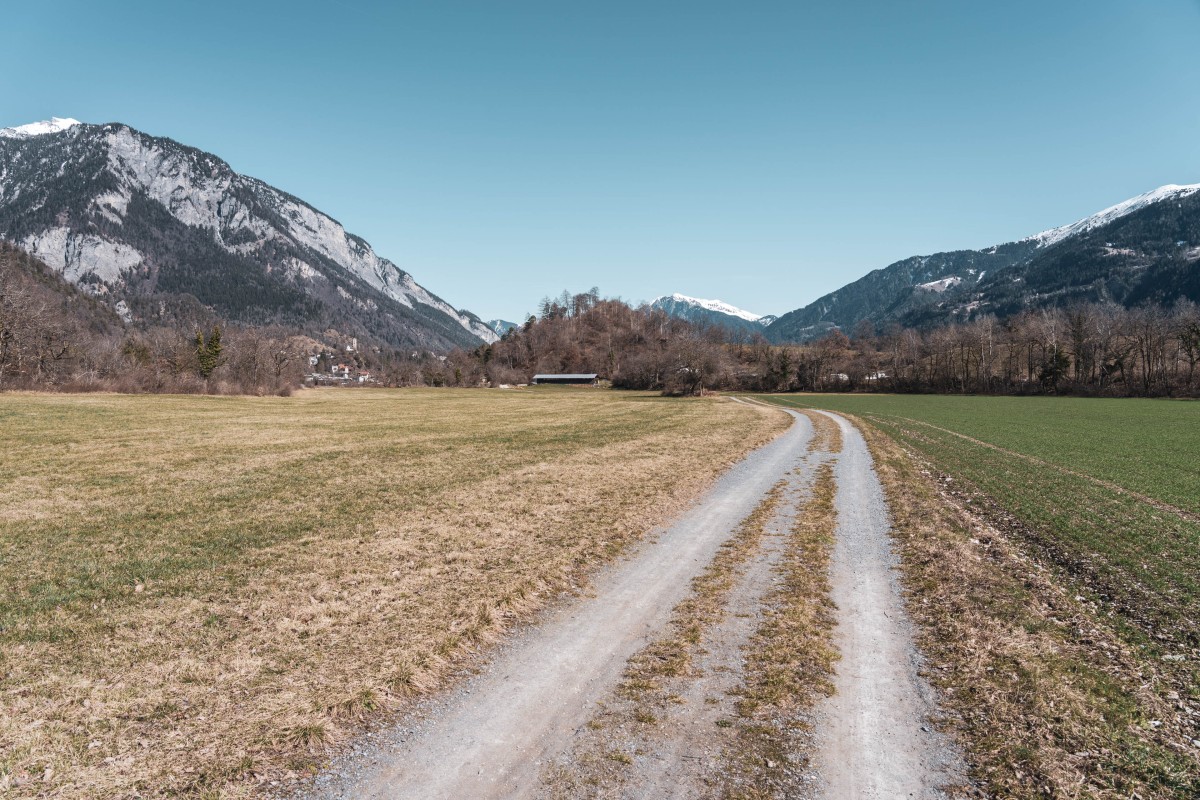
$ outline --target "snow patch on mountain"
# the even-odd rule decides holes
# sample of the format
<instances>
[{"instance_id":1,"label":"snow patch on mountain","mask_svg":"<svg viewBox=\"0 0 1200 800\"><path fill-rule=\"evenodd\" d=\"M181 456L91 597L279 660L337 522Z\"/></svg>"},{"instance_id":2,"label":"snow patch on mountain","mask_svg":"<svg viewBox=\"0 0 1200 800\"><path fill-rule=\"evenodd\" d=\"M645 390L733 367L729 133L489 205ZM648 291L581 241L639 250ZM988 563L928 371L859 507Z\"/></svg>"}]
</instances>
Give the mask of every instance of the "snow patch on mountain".
<instances>
[{"instance_id":1,"label":"snow patch on mountain","mask_svg":"<svg viewBox=\"0 0 1200 800\"><path fill-rule=\"evenodd\" d=\"M502 337L510 330L520 327L517 323L501 319L494 319L486 322L485 324L498 335Z\"/></svg>"},{"instance_id":2,"label":"snow patch on mountain","mask_svg":"<svg viewBox=\"0 0 1200 800\"><path fill-rule=\"evenodd\" d=\"M1184 185L1169 184L1117 204L1076 222L1041 232L1021 241L1036 241L1039 248L1051 246L1066 239L1106 225L1148 206L1161 202L1181 199L1200 191L1200 184Z\"/></svg>"},{"instance_id":3,"label":"snow patch on mountain","mask_svg":"<svg viewBox=\"0 0 1200 800\"><path fill-rule=\"evenodd\" d=\"M759 322L765 317L736 307L719 300L695 298L678 293L674 293L668 297L664 296L656 299L651 305L667 300L671 300L711 311L736 317L752 322Z\"/></svg>"},{"instance_id":4,"label":"snow patch on mountain","mask_svg":"<svg viewBox=\"0 0 1200 800\"><path fill-rule=\"evenodd\" d=\"M950 287L958 285L962 282L962 278L955 276L951 276L943 279L921 284L918 284L916 288L927 291L935 292L939 293L947 291Z\"/></svg>"},{"instance_id":5,"label":"snow patch on mountain","mask_svg":"<svg viewBox=\"0 0 1200 800\"><path fill-rule=\"evenodd\" d=\"M31 123L23 125L0 129L0 137L9 138L25 138L61 132L81 123L77 120L70 118L64 118L52 117L51 120Z\"/></svg>"}]
</instances>

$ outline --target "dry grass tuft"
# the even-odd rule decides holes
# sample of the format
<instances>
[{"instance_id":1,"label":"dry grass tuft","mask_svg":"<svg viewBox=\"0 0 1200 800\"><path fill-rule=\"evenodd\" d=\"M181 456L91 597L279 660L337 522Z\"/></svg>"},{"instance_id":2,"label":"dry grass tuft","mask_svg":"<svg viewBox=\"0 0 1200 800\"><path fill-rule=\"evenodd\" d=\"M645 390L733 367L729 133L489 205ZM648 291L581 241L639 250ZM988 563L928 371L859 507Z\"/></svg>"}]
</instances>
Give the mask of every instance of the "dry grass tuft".
<instances>
[{"instance_id":1,"label":"dry grass tuft","mask_svg":"<svg viewBox=\"0 0 1200 800\"><path fill-rule=\"evenodd\" d=\"M832 673L838 655L832 640L836 609L831 600L828 575L837 517L834 505L836 486L831 466L827 462L818 468L811 497L794 523L781 571L782 582L771 599L766 618L747 649L746 673L737 708L736 741L726 752L727 764L723 797L744 799L773 798L792 787L799 771L804 765L802 734L808 729L803 715L816 701L833 693ZM825 445L840 448L840 431L835 441L824 427L817 430ZM814 415L836 428L836 424L821 415Z\"/></svg>"},{"instance_id":2,"label":"dry grass tuft","mask_svg":"<svg viewBox=\"0 0 1200 800\"><path fill-rule=\"evenodd\" d=\"M794 410L806 416L813 425L814 431L808 446L808 453L815 453L822 452L837 453L842 450L842 436L841 429L835 421L824 414L811 410L798 408Z\"/></svg>"},{"instance_id":3,"label":"dry grass tuft","mask_svg":"<svg viewBox=\"0 0 1200 800\"><path fill-rule=\"evenodd\" d=\"M418 390L363 392L315 391L288 398L257 398L0 395L7 442L0 459L0 788L6 797L251 796L269 783L307 775L362 725L441 685L455 665L485 650L507 628L565 592L578 591L591 570L680 509L732 461L787 427L782 415L717 400L683 401L612 392L499 393Z\"/></svg>"}]
</instances>

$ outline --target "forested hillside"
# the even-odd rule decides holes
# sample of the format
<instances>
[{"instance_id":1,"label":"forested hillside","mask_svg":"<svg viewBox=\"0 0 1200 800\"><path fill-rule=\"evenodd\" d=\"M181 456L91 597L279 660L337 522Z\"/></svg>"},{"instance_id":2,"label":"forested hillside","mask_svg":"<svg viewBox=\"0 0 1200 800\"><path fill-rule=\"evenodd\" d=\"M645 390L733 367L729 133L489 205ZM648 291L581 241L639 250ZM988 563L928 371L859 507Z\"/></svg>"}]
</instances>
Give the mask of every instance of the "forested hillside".
<instances>
[{"instance_id":1,"label":"forested hillside","mask_svg":"<svg viewBox=\"0 0 1200 800\"><path fill-rule=\"evenodd\" d=\"M1200 306L1184 299L1169 307L1146 303L1131 309L1116 304L1074 303L1067 307L1025 311L1003 320L987 315L966 324L951 324L925 331L893 324L878 334L871 325L860 326L853 339L837 330L807 345L773 345L761 337L753 341L728 341L719 327L698 328L647 305L635 308L616 300L601 300L594 291L544 303L540 316L491 345L450 357L463 385L521 383L540 372L595 372L615 386L688 394L713 389L760 391L860 391L1073 394L1117 396L1195 396L1200 388Z\"/></svg>"},{"instance_id":2,"label":"forested hillside","mask_svg":"<svg viewBox=\"0 0 1200 800\"><path fill-rule=\"evenodd\" d=\"M211 311L194 301L182 303L159 324L127 325L109 304L78 289L45 264L5 242L0 242L0 389L31 388L79 391L269 393L288 391L302 383L310 342L281 329L223 325Z\"/></svg>"},{"instance_id":3,"label":"forested hillside","mask_svg":"<svg viewBox=\"0 0 1200 800\"><path fill-rule=\"evenodd\" d=\"M1131 199L1072 224L1037 234L1024 240L975 251L956 251L909 258L872 272L802 308L784 314L767 328L767 338L778 343L811 341L836 328L850 334L863 320L880 329L892 324L927 330L951 324L969 323L988 316L1004 319L1028 310L1062 308L1079 303L1114 303L1130 309L1148 301L1166 307L1180 300L1200 301L1200 186L1165 186Z\"/></svg>"},{"instance_id":4,"label":"forested hillside","mask_svg":"<svg viewBox=\"0 0 1200 800\"><path fill-rule=\"evenodd\" d=\"M618 300L604 300L595 289L574 296L564 292L562 299L542 302L540 316L507 333L500 341L477 349L472 364L480 379L496 384L524 383L536 373L594 372L618 388L658 389L675 394L692 394L720 384L725 378L728 359L723 346L724 329L712 327L703 330L650 305L634 308Z\"/></svg>"},{"instance_id":5,"label":"forested hillside","mask_svg":"<svg viewBox=\"0 0 1200 800\"><path fill-rule=\"evenodd\" d=\"M375 253L367 241L346 231L340 223L292 195L236 172L219 157L165 138L151 136L121 124L94 125L65 121L29 136L0 131L0 237L37 256L74 283L138 319L150 309L153 322L167 318L178 306L199 302L226 323L261 326L281 325L314 337L328 331L388 347L445 351L493 340L498 336L473 314L459 310L419 285L412 275Z\"/></svg>"}]
</instances>

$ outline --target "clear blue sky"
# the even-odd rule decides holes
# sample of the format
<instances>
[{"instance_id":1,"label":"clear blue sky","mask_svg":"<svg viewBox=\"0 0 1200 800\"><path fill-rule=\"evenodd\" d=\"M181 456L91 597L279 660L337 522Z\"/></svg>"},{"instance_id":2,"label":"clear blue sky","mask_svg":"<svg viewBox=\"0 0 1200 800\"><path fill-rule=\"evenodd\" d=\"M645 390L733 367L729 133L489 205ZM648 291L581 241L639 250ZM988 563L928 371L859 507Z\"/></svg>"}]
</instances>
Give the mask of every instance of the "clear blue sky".
<instances>
[{"instance_id":1,"label":"clear blue sky","mask_svg":"<svg viewBox=\"0 0 1200 800\"><path fill-rule=\"evenodd\" d=\"M1039 2L623 2L468 2L322 3L43 0L6 7L0 88L0 127L58 115L94 122L119 121L214 152L237 168L299 196L341 221L443 298L486 317L518 318L544 295L598 285L603 293L638 301L674 291L721 299L760 313L783 313L899 258L946 249L983 247L1068 222L1161 184L1200 181L1200 0L1043 0Z\"/></svg>"}]
</instances>

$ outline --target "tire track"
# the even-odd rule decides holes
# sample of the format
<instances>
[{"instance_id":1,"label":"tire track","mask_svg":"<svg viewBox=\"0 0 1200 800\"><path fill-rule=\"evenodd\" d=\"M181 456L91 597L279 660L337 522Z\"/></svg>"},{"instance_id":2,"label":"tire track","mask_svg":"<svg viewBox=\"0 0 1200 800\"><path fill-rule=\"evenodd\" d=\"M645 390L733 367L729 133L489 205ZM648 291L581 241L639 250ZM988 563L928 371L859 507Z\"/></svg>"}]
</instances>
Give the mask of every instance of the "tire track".
<instances>
[{"instance_id":1,"label":"tire track","mask_svg":"<svg viewBox=\"0 0 1200 800\"><path fill-rule=\"evenodd\" d=\"M542 779L571 762L574 745L600 703L612 697L632 656L663 636L676 606L689 595L690 581L701 573L782 478L791 481L792 509L819 463L831 464L836 528L828 577L837 611L833 638L841 656L833 677L836 693L810 709L801 706L781 709L782 730L812 730L812 736L783 736L770 742L796 770L767 759L771 780L758 771L722 774L719 763L733 764L743 743L723 732L708 706L715 692L736 697L746 686L747 637L763 619L747 610L760 603L781 559L780 526L792 511L773 521L774 532L748 556L738 585L728 596L725 620L706 629L693 681L671 688L681 702L699 707L690 730L661 726L661 739L621 756L633 771L603 792L579 783L583 796L716 797L728 792L746 797L941 798L965 781L961 756L946 738L932 729L936 706L932 690L920 676L921 661L905 611L891 545L888 510L862 434L834 413L785 411L796 421L788 431L732 468L688 514L596 579L592 596L571 601L504 645L479 675L435 699L319 776L296 800L339 800L343 798L529 798L547 790ZM680 763L699 755L706 763Z\"/></svg>"},{"instance_id":2,"label":"tire track","mask_svg":"<svg viewBox=\"0 0 1200 800\"><path fill-rule=\"evenodd\" d=\"M896 798L942 798L950 788L964 783L965 768L960 755L948 739L933 729L936 706L932 689L920 675L922 660L916 649L898 581L897 558L891 547L887 506L862 434L839 415L818 411L836 421L842 432L843 446L835 467L837 524L831 571L832 597L838 608L834 640L841 655L834 681L836 693L818 707L816 720L818 749L814 759L823 789L821 796L835 800L892 800Z\"/></svg>"},{"instance_id":3,"label":"tire track","mask_svg":"<svg viewBox=\"0 0 1200 800\"><path fill-rule=\"evenodd\" d=\"M812 427L803 417L790 412L797 422L773 442L757 450L725 474L689 513L595 580L592 596L571 602L550 613L541 624L512 639L476 678L428 703L410 718L334 764L295 797L316 800L384 798L513 798L533 795L543 765L566 747L574 733L619 680L627 660L667 624L671 610L687 593L690 581L710 563L719 548L778 481L804 459Z\"/></svg>"}]
</instances>

